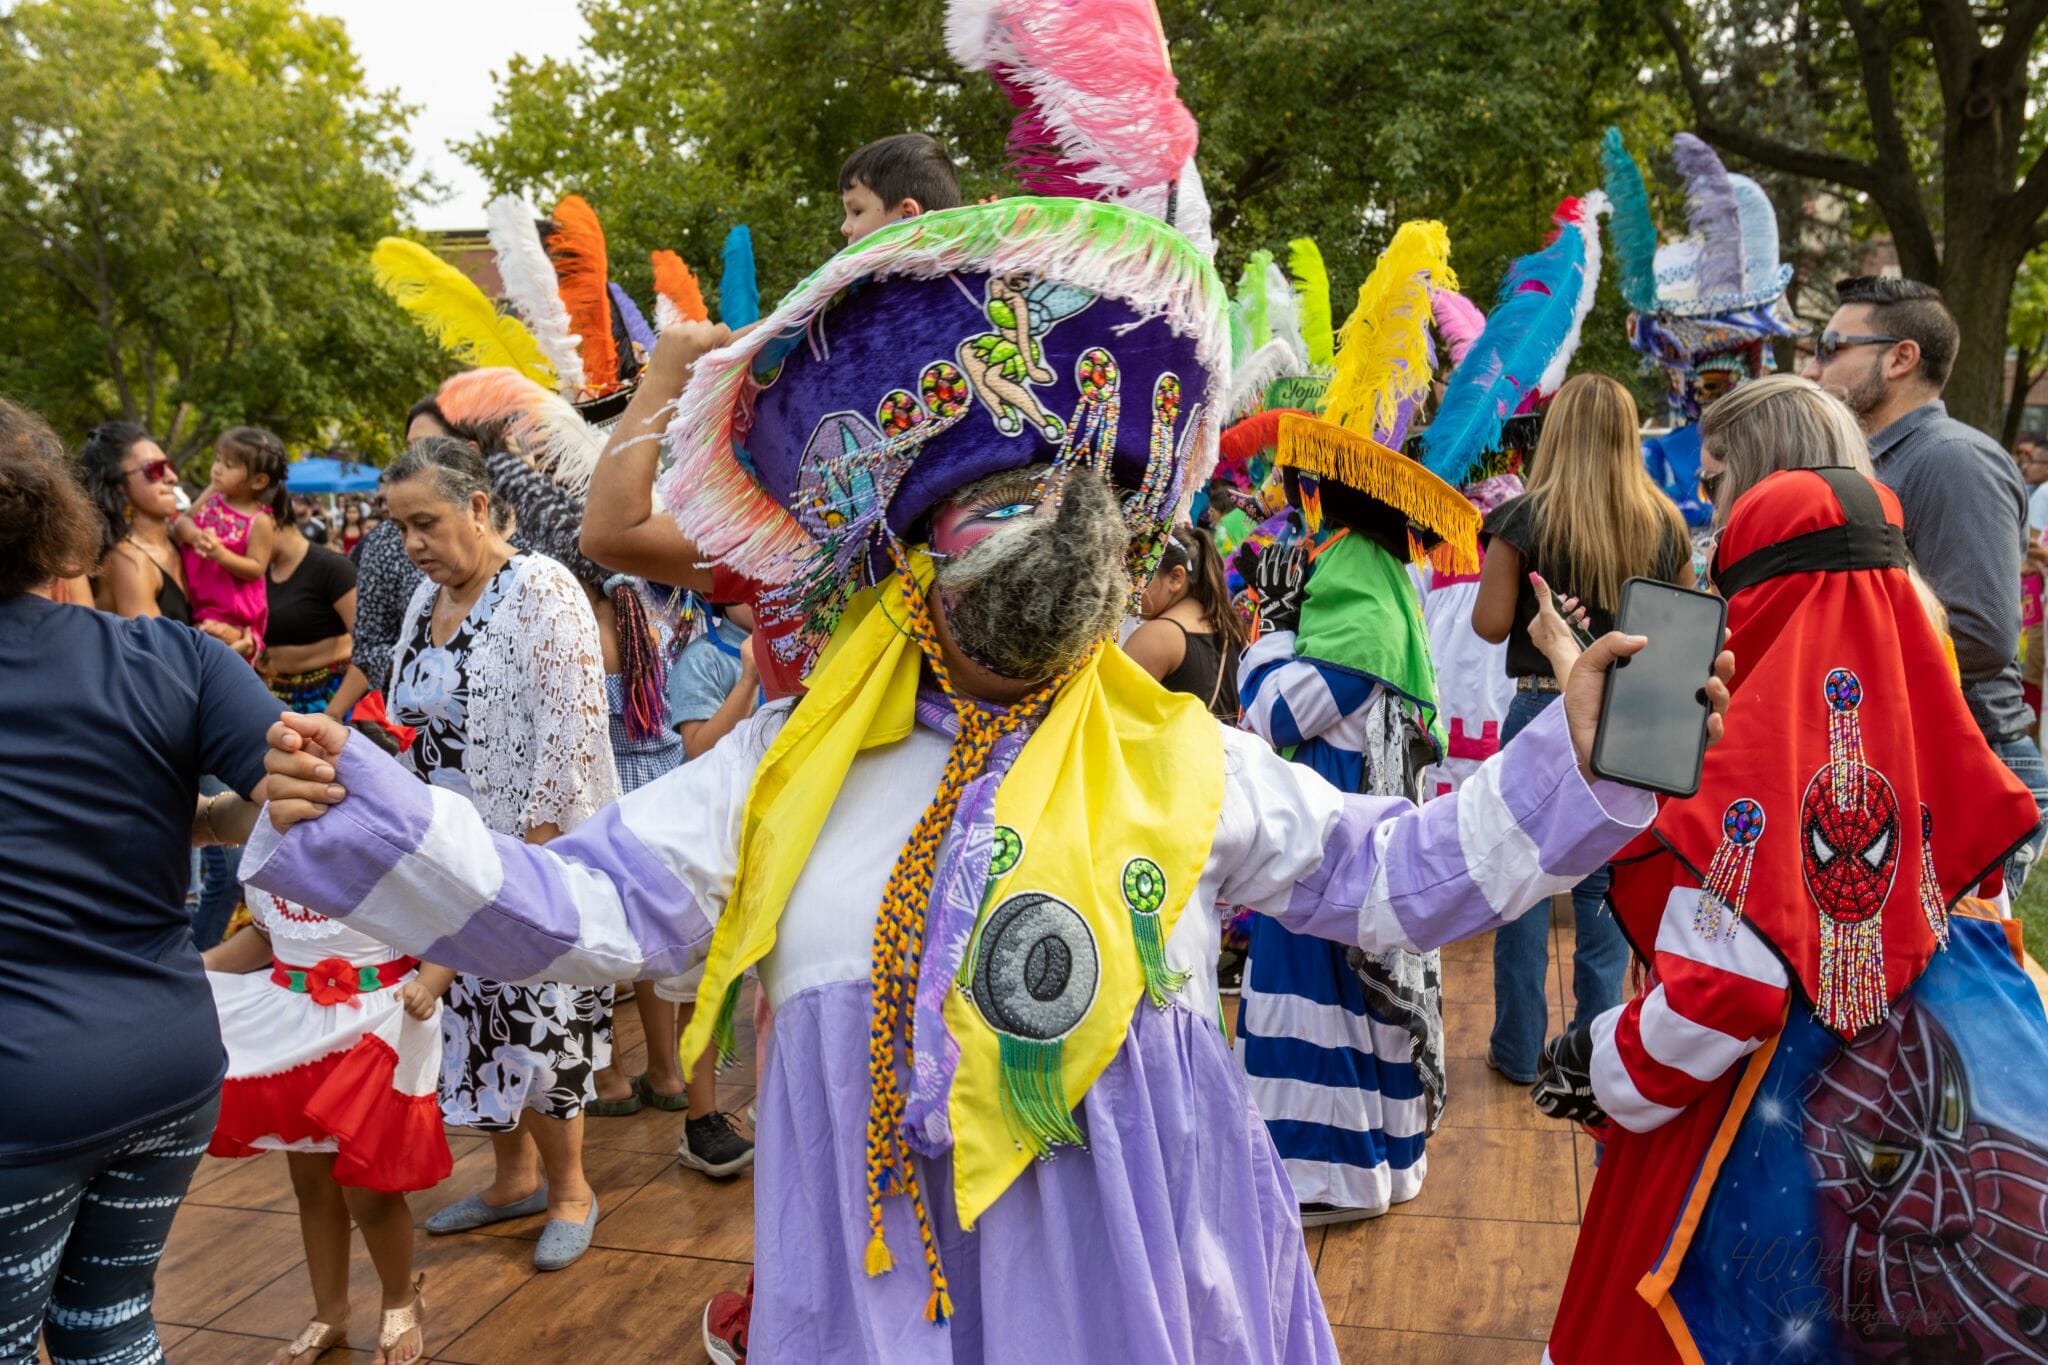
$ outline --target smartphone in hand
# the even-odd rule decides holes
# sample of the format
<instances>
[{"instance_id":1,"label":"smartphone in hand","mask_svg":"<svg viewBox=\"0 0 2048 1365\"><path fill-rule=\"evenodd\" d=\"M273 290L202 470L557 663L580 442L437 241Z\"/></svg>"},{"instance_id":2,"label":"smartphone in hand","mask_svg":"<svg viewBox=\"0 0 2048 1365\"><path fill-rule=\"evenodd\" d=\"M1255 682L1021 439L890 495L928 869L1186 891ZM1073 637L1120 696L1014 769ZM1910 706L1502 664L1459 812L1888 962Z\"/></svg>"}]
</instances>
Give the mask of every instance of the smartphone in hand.
<instances>
[{"instance_id":1,"label":"smartphone in hand","mask_svg":"<svg viewBox=\"0 0 2048 1365\"><path fill-rule=\"evenodd\" d=\"M1710 708L1704 691L1721 648L1727 603L1716 596L1637 576L1624 583L1616 628L1648 639L1645 648L1629 658L1617 660L1610 672L1592 752L1591 768L1598 777L1674 796L1689 796L1698 791Z\"/></svg>"}]
</instances>

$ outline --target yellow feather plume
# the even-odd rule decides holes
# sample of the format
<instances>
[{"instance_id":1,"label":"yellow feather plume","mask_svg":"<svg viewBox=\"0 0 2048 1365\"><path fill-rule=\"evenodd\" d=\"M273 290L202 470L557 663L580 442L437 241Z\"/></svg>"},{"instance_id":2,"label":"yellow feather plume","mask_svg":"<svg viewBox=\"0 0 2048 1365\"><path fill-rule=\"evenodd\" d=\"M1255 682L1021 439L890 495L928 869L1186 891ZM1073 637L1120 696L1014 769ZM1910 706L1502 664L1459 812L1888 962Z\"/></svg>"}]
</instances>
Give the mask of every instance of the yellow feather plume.
<instances>
[{"instance_id":1,"label":"yellow feather plume","mask_svg":"<svg viewBox=\"0 0 2048 1365\"><path fill-rule=\"evenodd\" d=\"M1418 220L1402 224L1359 291L1357 304L1339 334L1334 373L1328 391L1324 417L1361 434L1378 437L1393 430L1403 400L1419 397L1429 386L1434 355L1426 332L1432 315L1431 291L1458 287L1449 263L1449 233L1440 221Z\"/></svg>"},{"instance_id":2,"label":"yellow feather plume","mask_svg":"<svg viewBox=\"0 0 2048 1365\"><path fill-rule=\"evenodd\" d=\"M552 390L556 385L556 375L530 332L517 319L499 312L482 290L452 265L422 245L404 238L388 237L379 241L371 256L375 283L408 312L444 350L470 367L508 367Z\"/></svg>"}]
</instances>

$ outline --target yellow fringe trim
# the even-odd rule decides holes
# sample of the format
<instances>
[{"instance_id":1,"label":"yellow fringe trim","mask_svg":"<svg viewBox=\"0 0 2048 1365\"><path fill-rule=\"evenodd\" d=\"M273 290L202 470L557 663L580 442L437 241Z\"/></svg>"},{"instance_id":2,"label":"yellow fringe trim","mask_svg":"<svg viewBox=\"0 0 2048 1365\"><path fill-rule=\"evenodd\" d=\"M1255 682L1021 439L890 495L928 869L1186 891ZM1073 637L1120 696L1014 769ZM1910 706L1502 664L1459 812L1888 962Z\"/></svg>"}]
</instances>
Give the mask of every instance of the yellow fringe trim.
<instances>
[{"instance_id":1,"label":"yellow fringe trim","mask_svg":"<svg viewBox=\"0 0 2048 1365\"><path fill-rule=\"evenodd\" d=\"M865 1274L871 1277L882 1275L893 1269L893 1259L881 1231L877 1229L872 1236L865 1253Z\"/></svg>"},{"instance_id":2,"label":"yellow fringe trim","mask_svg":"<svg viewBox=\"0 0 2048 1365\"><path fill-rule=\"evenodd\" d=\"M1318 419L1286 413L1281 417L1275 463L1334 480L1389 505L1442 539L1446 560L1436 560L1456 572L1474 572L1479 566L1477 539L1483 517L1459 491L1418 463L1366 436Z\"/></svg>"},{"instance_id":3,"label":"yellow fringe trim","mask_svg":"<svg viewBox=\"0 0 2048 1365\"><path fill-rule=\"evenodd\" d=\"M933 1323L943 1323L953 1316L953 1305L949 1295L944 1289L935 1289L928 1299L924 1313L925 1321Z\"/></svg>"}]
</instances>

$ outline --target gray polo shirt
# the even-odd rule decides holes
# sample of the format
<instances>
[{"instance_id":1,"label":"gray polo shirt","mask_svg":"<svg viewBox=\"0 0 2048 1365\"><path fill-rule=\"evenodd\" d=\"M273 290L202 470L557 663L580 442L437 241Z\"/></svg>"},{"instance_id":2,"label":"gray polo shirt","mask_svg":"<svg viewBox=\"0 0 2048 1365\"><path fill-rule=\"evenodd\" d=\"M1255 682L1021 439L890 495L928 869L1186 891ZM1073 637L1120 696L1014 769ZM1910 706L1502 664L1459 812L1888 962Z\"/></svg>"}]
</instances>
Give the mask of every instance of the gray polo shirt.
<instances>
[{"instance_id":1,"label":"gray polo shirt","mask_svg":"<svg viewBox=\"0 0 2048 1365\"><path fill-rule=\"evenodd\" d=\"M2033 715L2023 701L2018 660L2021 571L2026 543L2027 490L2012 458L1989 436L1950 417L1938 399L1913 410L1870 437L1869 446L1878 477L1896 492L1903 508L1906 542L1919 568L1947 610L1965 696L1974 719L1989 741L2014 737L2029 729Z\"/></svg>"}]
</instances>

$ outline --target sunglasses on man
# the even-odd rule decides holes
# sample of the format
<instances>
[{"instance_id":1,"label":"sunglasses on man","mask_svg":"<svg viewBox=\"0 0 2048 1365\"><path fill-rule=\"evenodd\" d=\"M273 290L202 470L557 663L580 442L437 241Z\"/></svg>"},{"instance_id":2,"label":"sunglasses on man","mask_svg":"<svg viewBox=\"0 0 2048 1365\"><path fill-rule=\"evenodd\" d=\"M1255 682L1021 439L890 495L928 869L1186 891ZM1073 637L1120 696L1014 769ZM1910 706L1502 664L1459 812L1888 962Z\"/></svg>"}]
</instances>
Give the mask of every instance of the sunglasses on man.
<instances>
[{"instance_id":1,"label":"sunglasses on man","mask_svg":"<svg viewBox=\"0 0 2048 1365\"><path fill-rule=\"evenodd\" d=\"M1887 335L1854 335L1828 330L1823 332L1816 342L1816 357L1824 365L1845 349L1872 344L1896 344L1906 339L1897 336Z\"/></svg>"}]
</instances>

